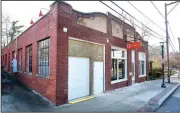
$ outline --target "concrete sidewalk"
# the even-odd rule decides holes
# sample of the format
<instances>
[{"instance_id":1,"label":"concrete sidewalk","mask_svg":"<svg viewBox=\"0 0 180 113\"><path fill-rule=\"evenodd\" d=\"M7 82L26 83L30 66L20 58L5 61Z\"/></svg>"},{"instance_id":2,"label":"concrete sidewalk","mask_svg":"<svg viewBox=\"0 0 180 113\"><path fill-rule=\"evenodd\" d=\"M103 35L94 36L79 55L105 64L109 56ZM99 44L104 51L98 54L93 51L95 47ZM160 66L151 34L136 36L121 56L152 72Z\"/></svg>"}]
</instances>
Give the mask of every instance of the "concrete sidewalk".
<instances>
[{"instance_id":1,"label":"concrete sidewalk","mask_svg":"<svg viewBox=\"0 0 180 113\"><path fill-rule=\"evenodd\" d=\"M98 112L107 111L111 112L120 111L145 111L149 110L151 111L153 110L146 107L147 103L154 98L158 99L157 100L156 103L152 103L151 101L151 104L157 105L160 99L160 101L167 99L164 97L170 95L171 92L172 94L172 89L177 87L177 84L179 80L177 77L173 77L172 79L171 77L171 84L168 84L166 83L167 88L161 88L161 86L162 80L159 80L149 81L141 83L137 83L131 86L123 88L113 91L109 92L90 100L75 104L59 106L56 107L54 111L87 111L85 112L92 111Z\"/></svg>"},{"instance_id":2,"label":"concrete sidewalk","mask_svg":"<svg viewBox=\"0 0 180 113\"><path fill-rule=\"evenodd\" d=\"M2 95L2 112L7 112L14 111L24 112L22 111L28 112L49 111L49 112L60 111L94 111L98 112L99 111L135 111L153 111L158 107L158 103L162 102L167 99L168 96L174 91L177 86L177 84L180 80L176 77L174 75L171 79L171 84L166 83L167 88L164 88L166 89L160 87L162 82L162 80L147 81L142 83L137 83L131 86L126 87L113 91L107 92L109 93L104 93L101 95L90 100L82 102L75 104L68 104L60 106L55 106L30 90L26 90L18 86L16 87L11 91L7 94Z\"/></svg>"}]
</instances>

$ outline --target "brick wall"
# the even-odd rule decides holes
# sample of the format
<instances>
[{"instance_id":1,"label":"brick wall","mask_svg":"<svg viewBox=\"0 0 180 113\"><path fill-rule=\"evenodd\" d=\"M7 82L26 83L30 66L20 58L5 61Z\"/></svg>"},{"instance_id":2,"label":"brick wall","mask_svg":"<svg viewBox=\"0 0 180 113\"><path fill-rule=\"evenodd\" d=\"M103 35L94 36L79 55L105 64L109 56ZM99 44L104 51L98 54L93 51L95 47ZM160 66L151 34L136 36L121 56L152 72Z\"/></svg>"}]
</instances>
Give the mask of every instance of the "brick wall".
<instances>
[{"instance_id":1,"label":"brick wall","mask_svg":"<svg viewBox=\"0 0 180 113\"><path fill-rule=\"evenodd\" d=\"M63 104L68 102L68 41L69 37L79 38L80 39L98 43L105 45L105 91L107 91L118 88L126 86L131 85L131 76L128 74L133 70L131 68L127 68L127 80L119 83L111 84L111 46L115 46L123 48L126 48L127 42L123 39L118 38L112 36L112 28L110 24L110 21L115 18L110 15L96 14L107 18L107 27L108 25L107 33L100 32L84 26L76 24L77 15L78 17L84 14L73 10L70 5L60 1L57 1L51 5L51 9L50 13L45 16L31 27L18 37L18 49L23 49L23 73L20 73L19 79L25 84L43 95L53 102L54 104L58 105ZM37 42L50 36L50 78L48 79L37 76L36 75L38 71L37 60L38 62L37 55L37 51L38 44ZM24 75L25 70L25 66L26 46L30 45L32 43L33 62L32 60L33 66L32 75ZM148 58L148 54L146 49L142 47L142 48L136 50L136 79L135 77L136 82L142 82L148 79L148 77L139 78L138 73L138 52L145 52ZM12 57L12 51L15 51L15 41L13 41L9 47L5 47L2 52L2 55L10 53L10 57ZM127 67L131 67L131 51L127 50ZM64 27L68 29L67 33L62 31ZM147 74L148 72L148 62L147 65ZM129 26L125 25L126 27L129 28ZM106 41L109 40L109 42Z\"/></svg>"},{"instance_id":2,"label":"brick wall","mask_svg":"<svg viewBox=\"0 0 180 113\"><path fill-rule=\"evenodd\" d=\"M19 73L19 78L24 84L40 93L44 96L46 97L54 103L56 103L56 71L57 53L56 55L57 47L57 5L53 5L55 6L51 7L51 11L37 22L29 28L22 34L17 38L18 45L17 43L18 50L21 49L22 49L23 59L22 58L23 64L22 69L23 71ZM35 76L38 74L38 58L37 60L38 52L38 48L37 50L38 45L38 41L50 37L50 75L49 79L47 78L43 78L39 76ZM33 64L32 71L32 75L27 75L24 73L26 70L26 47L31 44L32 44L32 66ZM9 44L9 49L7 45L5 48L3 48L2 54L10 54L10 61L8 58L8 62L10 62L12 61L12 51L16 51L16 42L15 40ZM12 71L9 65L8 70L8 71Z\"/></svg>"},{"instance_id":3,"label":"brick wall","mask_svg":"<svg viewBox=\"0 0 180 113\"><path fill-rule=\"evenodd\" d=\"M61 76L57 75L57 94L56 96L57 100L57 104L62 104L68 102L68 41L69 37L72 37L97 43L104 44L105 46L105 89L106 91L126 86L131 85L132 79L131 81L131 76L128 74L133 70L130 68L127 69L127 78L128 80L123 82L112 84L111 83L111 46L115 46L123 48L127 48L127 44L126 39L122 39L115 37L112 36L110 22L111 19L108 18L107 25L108 26L107 33L104 33L79 25L76 24L76 17L82 14L77 14L77 12L73 10L71 6L67 4L62 4L64 3L60 2L58 7L59 11L58 22L58 50L57 49L58 58L57 73L61 73ZM131 67L131 56L131 51L127 49L127 67ZM142 82L146 80L146 77L140 78L139 79L138 73L136 70L136 82ZM63 27L65 27L68 29L68 33L63 32ZM138 51L146 52L143 47ZM107 39L109 39L109 42L107 42ZM129 26L126 25L128 29ZM109 16L105 16L106 18ZM138 62L137 60L136 65ZM103 16L105 15L100 15Z\"/></svg>"}]
</instances>

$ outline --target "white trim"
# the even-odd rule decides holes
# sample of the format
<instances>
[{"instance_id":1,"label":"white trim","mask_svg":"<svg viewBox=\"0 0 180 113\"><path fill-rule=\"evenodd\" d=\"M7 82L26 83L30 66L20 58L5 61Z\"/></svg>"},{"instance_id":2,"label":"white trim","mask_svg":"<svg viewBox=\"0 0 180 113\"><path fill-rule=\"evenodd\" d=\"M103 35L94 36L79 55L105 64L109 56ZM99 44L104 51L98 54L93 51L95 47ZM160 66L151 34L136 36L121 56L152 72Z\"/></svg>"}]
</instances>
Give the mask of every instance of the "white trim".
<instances>
[{"instance_id":1,"label":"white trim","mask_svg":"<svg viewBox=\"0 0 180 113\"><path fill-rule=\"evenodd\" d=\"M131 50L131 56L132 64L134 64L133 67L134 65L134 70L131 71L134 73L134 77L133 78L131 74L131 77L132 81L134 78L134 82L136 82L136 72L135 68L136 64L135 58L136 58L135 50Z\"/></svg>"},{"instance_id":2,"label":"white trim","mask_svg":"<svg viewBox=\"0 0 180 113\"><path fill-rule=\"evenodd\" d=\"M103 45L103 48L104 52L103 50L104 54L103 52L104 57L104 61L103 59L104 65L104 69L103 82L103 92L105 92L105 82L106 84L105 79L105 45Z\"/></svg>"},{"instance_id":3,"label":"white trim","mask_svg":"<svg viewBox=\"0 0 180 113\"><path fill-rule=\"evenodd\" d=\"M144 75L139 75L139 77L143 77L148 76L146 74Z\"/></svg>"},{"instance_id":4,"label":"white trim","mask_svg":"<svg viewBox=\"0 0 180 113\"><path fill-rule=\"evenodd\" d=\"M81 39L73 37L69 37L69 39L78 41L90 43L98 45L103 46L103 50L104 54L103 52L104 57L103 55L104 59L103 61L104 67L103 65L104 70L103 73L104 71L103 80L103 92L105 92L105 82L106 84L105 77L106 79L105 74L105 44L102 44L94 42Z\"/></svg>"},{"instance_id":5,"label":"white trim","mask_svg":"<svg viewBox=\"0 0 180 113\"><path fill-rule=\"evenodd\" d=\"M72 37L69 37L69 39L76 40L78 41L90 43L100 45L105 45L103 44L102 44L94 42L81 39Z\"/></svg>"},{"instance_id":6,"label":"white trim","mask_svg":"<svg viewBox=\"0 0 180 113\"><path fill-rule=\"evenodd\" d=\"M138 73L139 77L143 77L146 76L146 69L147 71L146 67L147 69L146 62L146 56L147 58L146 53L142 52L138 52L138 58L139 56L138 61L144 61L144 75L139 75ZM138 67L139 67L139 66L138 65Z\"/></svg>"},{"instance_id":7,"label":"white trim","mask_svg":"<svg viewBox=\"0 0 180 113\"><path fill-rule=\"evenodd\" d=\"M127 49L114 46L111 46L111 49L117 49L125 52L124 55L124 57L119 57L122 59L127 59ZM120 59L117 57L112 57L111 55L111 59L114 58Z\"/></svg>"},{"instance_id":8,"label":"white trim","mask_svg":"<svg viewBox=\"0 0 180 113\"><path fill-rule=\"evenodd\" d=\"M124 55L124 57L122 58L123 57L117 58L115 57L111 57L111 61L113 59L123 59L125 60L125 78L123 79L119 79L112 81L111 79L111 84L112 84L120 82L127 81L127 75L128 77L127 70L127 49L114 46L111 46L111 49L115 49L122 50L125 52ZM111 74L111 76L112 76L112 75Z\"/></svg>"},{"instance_id":9,"label":"white trim","mask_svg":"<svg viewBox=\"0 0 180 113\"><path fill-rule=\"evenodd\" d=\"M123 48L115 46L111 46L111 50L112 48L117 49L128 51L127 50L126 48Z\"/></svg>"},{"instance_id":10,"label":"white trim","mask_svg":"<svg viewBox=\"0 0 180 113\"><path fill-rule=\"evenodd\" d=\"M122 79L111 81L111 84L119 83L120 82L127 81L127 77L123 78L125 79Z\"/></svg>"}]
</instances>

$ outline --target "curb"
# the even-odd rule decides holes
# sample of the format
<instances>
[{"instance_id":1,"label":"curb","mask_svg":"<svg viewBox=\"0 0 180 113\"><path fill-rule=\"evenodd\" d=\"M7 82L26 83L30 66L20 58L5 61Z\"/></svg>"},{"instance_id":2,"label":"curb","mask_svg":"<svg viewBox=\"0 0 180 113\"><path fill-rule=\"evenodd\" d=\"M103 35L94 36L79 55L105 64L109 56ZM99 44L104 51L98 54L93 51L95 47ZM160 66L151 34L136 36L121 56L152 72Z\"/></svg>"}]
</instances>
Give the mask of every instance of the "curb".
<instances>
[{"instance_id":1,"label":"curb","mask_svg":"<svg viewBox=\"0 0 180 113\"><path fill-rule=\"evenodd\" d=\"M180 83L178 84L173 88L165 95L158 101L158 106L160 106L164 103L165 99L166 101L168 97L172 95L171 94L180 86Z\"/></svg>"},{"instance_id":2,"label":"curb","mask_svg":"<svg viewBox=\"0 0 180 113\"><path fill-rule=\"evenodd\" d=\"M176 85L171 89L164 95L163 95L161 99L161 95L158 95L164 92L162 92L160 93L149 100L147 104L146 104L142 107L137 110L136 112L155 112L168 98L169 97L170 97L173 92L180 86L180 83L176 83L178 84Z\"/></svg>"}]
</instances>

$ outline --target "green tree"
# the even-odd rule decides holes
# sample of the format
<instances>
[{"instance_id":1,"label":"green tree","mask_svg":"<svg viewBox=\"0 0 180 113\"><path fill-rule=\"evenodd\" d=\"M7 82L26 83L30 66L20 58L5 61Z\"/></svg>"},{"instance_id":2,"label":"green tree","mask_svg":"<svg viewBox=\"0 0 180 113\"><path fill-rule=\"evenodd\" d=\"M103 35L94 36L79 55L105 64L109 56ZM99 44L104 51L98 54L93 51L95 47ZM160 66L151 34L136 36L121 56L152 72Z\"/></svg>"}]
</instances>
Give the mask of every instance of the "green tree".
<instances>
[{"instance_id":1,"label":"green tree","mask_svg":"<svg viewBox=\"0 0 180 113\"><path fill-rule=\"evenodd\" d=\"M19 35L22 31L21 28L25 27L22 25L17 25L19 21L12 21L10 30L9 31L10 41L14 41L12 40L16 38L15 37Z\"/></svg>"},{"instance_id":2,"label":"green tree","mask_svg":"<svg viewBox=\"0 0 180 113\"><path fill-rule=\"evenodd\" d=\"M6 14L2 15L2 23L1 21L2 25L2 31L1 35L2 39L2 47L6 46L7 45L12 41L21 33L22 33L22 29L21 28L25 27L22 25L18 25L19 23L19 21L11 21L9 16L5 16L5 15Z\"/></svg>"}]
</instances>

